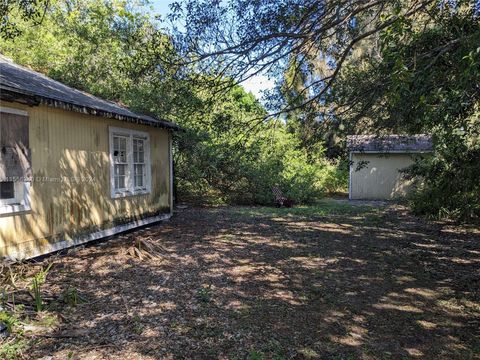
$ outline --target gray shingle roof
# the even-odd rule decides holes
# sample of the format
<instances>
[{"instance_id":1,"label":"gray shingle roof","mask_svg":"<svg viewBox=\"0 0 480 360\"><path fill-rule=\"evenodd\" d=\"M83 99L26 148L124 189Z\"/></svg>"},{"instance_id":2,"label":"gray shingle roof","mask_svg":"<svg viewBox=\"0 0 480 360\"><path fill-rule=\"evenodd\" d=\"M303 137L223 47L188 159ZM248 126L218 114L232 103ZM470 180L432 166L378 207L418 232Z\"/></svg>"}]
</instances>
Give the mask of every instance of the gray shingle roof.
<instances>
[{"instance_id":1,"label":"gray shingle roof","mask_svg":"<svg viewBox=\"0 0 480 360\"><path fill-rule=\"evenodd\" d=\"M0 55L0 98L4 100L9 100L22 101L34 105L42 104L74 111L100 116L157 127L179 130L179 126L171 122L157 119L147 115L139 114L117 104L67 86L44 75L14 63L8 59Z\"/></svg>"},{"instance_id":2,"label":"gray shingle roof","mask_svg":"<svg viewBox=\"0 0 480 360\"><path fill-rule=\"evenodd\" d=\"M431 152L433 149L433 145L431 136L423 134L419 134L417 135L390 135L386 136L374 135L353 135L347 137L347 147L350 152L379 152L383 153L394 152Z\"/></svg>"}]
</instances>

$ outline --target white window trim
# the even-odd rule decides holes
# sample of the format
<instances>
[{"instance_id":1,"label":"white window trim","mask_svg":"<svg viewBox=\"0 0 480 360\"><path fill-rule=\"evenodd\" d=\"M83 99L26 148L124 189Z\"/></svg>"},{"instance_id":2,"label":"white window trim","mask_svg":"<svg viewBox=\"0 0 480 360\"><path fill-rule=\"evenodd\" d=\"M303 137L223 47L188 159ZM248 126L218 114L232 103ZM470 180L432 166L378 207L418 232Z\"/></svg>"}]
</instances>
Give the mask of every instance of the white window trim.
<instances>
[{"instance_id":1,"label":"white window trim","mask_svg":"<svg viewBox=\"0 0 480 360\"><path fill-rule=\"evenodd\" d=\"M25 212L31 210L30 199L30 182L26 182L16 181L14 185L15 187L14 194L15 192L15 199L6 199L0 200L0 215L13 214L20 212ZM29 115L27 111L19 109L0 106L0 113L7 113L24 116L28 117Z\"/></svg>"},{"instance_id":2,"label":"white window trim","mask_svg":"<svg viewBox=\"0 0 480 360\"><path fill-rule=\"evenodd\" d=\"M0 200L0 215L29 211L31 210L30 199L30 182L15 182L15 199L6 199Z\"/></svg>"},{"instance_id":3,"label":"white window trim","mask_svg":"<svg viewBox=\"0 0 480 360\"><path fill-rule=\"evenodd\" d=\"M109 153L110 165L110 177L111 197L115 199L120 198L151 193L151 166L150 153L151 149L150 144L150 135L146 132L123 128L115 127L109 127L109 137L110 149ZM113 139L114 135L124 136L127 137L127 155L126 186L126 190L122 191L115 190L114 162L113 153ZM134 175L133 152L133 137L140 137L145 139L145 148L144 150L146 174L145 179L145 189L134 189Z\"/></svg>"}]
</instances>

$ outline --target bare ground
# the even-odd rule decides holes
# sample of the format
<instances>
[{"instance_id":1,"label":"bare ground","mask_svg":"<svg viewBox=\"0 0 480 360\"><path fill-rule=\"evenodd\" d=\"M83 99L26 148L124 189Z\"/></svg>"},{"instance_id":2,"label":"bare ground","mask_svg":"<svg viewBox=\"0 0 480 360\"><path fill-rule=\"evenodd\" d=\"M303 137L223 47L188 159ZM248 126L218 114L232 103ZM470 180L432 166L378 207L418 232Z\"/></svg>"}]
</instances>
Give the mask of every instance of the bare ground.
<instances>
[{"instance_id":1,"label":"bare ground","mask_svg":"<svg viewBox=\"0 0 480 360\"><path fill-rule=\"evenodd\" d=\"M84 359L290 359L480 359L480 229L473 227L426 222L409 215L402 208L384 207L380 208L331 204L324 208L271 209L241 207L235 208L183 209L172 220L63 255L47 258L40 263L27 266L26 278L48 263L54 263L41 290L49 300L47 313L57 318L49 326L27 328L22 336L31 348L19 352L23 358ZM139 259L126 251L134 239L152 237L161 250L160 258ZM79 297L73 301L65 301L65 294L70 292Z\"/></svg>"}]
</instances>

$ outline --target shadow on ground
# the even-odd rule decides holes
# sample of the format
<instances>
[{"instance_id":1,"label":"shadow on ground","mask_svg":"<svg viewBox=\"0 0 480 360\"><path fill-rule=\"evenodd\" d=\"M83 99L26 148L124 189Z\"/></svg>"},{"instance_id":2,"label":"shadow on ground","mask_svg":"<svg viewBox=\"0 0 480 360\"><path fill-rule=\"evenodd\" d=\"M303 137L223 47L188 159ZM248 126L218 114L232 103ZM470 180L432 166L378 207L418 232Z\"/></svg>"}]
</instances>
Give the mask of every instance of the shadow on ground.
<instances>
[{"instance_id":1,"label":"shadow on ground","mask_svg":"<svg viewBox=\"0 0 480 360\"><path fill-rule=\"evenodd\" d=\"M410 216L400 209L355 208L336 212L255 208L186 209L180 212L170 221L56 258L45 289L55 294L74 287L87 301L60 309L64 320L52 337L41 337L29 354L35 358L50 356L54 358L103 359L263 359L400 359L404 358L465 359L480 357L480 229L427 223ZM142 260L126 254L125 249L135 236L151 237L164 249L160 259Z\"/></svg>"}]
</instances>

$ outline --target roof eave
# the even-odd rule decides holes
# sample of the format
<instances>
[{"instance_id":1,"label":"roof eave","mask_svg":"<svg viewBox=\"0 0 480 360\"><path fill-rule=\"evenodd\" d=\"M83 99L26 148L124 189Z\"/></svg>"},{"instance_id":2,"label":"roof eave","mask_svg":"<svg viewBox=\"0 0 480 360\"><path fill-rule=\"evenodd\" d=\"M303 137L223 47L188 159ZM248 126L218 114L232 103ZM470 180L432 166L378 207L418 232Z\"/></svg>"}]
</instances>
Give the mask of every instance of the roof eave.
<instances>
[{"instance_id":1,"label":"roof eave","mask_svg":"<svg viewBox=\"0 0 480 360\"><path fill-rule=\"evenodd\" d=\"M11 102L17 102L33 106L43 105L95 116L105 117L127 122L150 126L158 128L163 128L175 131L180 131L183 129L176 124L163 120L159 120L151 121L137 117L128 116L120 114L73 103L58 99L43 96L13 88L0 84L0 99Z\"/></svg>"}]
</instances>

